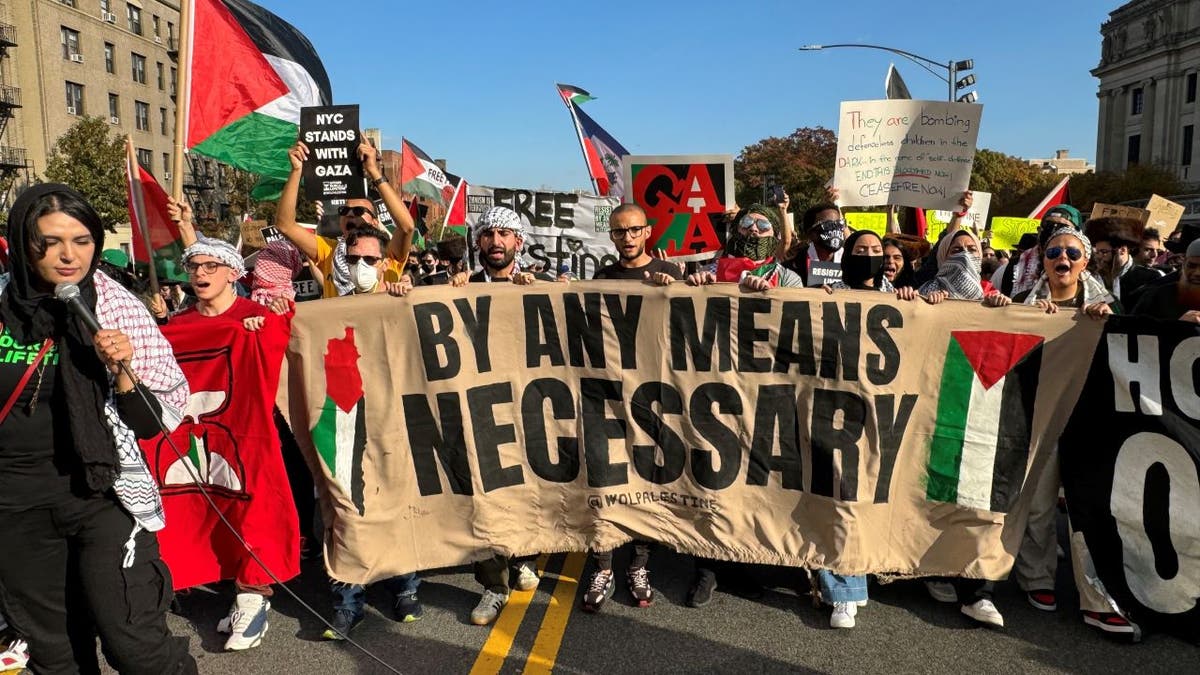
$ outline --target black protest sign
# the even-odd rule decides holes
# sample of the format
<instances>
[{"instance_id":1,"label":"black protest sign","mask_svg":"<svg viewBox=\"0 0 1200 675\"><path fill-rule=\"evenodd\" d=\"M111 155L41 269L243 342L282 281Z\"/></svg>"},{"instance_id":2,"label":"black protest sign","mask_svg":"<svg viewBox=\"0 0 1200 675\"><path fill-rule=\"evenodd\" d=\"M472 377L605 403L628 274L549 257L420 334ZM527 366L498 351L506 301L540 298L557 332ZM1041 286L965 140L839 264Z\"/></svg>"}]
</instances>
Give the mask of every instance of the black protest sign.
<instances>
[{"instance_id":1,"label":"black protest sign","mask_svg":"<svg viewBox=\"0 0 1200 675\"><path fill-rule=\"evenodd\" d=\"M273 226L266 226L259 229L264 241L266 244L283 239L283 235Z\"/></svg>"},{"instance_id":2,"label":"black protest sign","mask_svg":"<svg viewBox=\"0 0 1200 675\"><path fill-rule=\"evenodd\" d=\"M842 273L840 263L820 261L813 261L810 266L808 275L806 285L810 287L819 287L827 284L831 284L841 279Z\"/></svg>"},{"instance_id":3,"label":"black protest sign","mask_svg":"<svg viewBox=\"0 0 1200 675\"><path fill-rule=\"evenodd\" d=\"M1073 527L1083 534L1100 581L1130 621L1144 628L1168 631L1193 639L1200 636L1200 437L1200 326L1176 321L1163 322L1137 317L1109 318L1082 393L1060 441L1061 474Z\"/></svg>"},{"instance_id":4,"label":"black protest sign","mask_svg":"<svg viewBox=\"0 0 1200 675\"><path fill-rule=\"evenodd\" d=\"M305 265L299 274L293 279L292 284L295 295L295 302L301 302L320 299L323 297L323 290L314 278L310 265Z\"/></svg>"},{"instance_id":5,"label":"black protest sign","mask_svg":"<svg viewBox=\"0 0 1200 675\"><path fill-rule=\"evenodd\" d=\"M307 145L309 152L302 174L306 198L313 200L365 198L366 194L362 165L356 153L359 143L359 107L355 105L333 106L301 107L300 138Z\"/></svg>"},{"instance_id":6,"label":"black protest sign","mask_svg":"<svg viewBox=\"0 0 1200 675\"><path fill-rule=\"evenodd\" d=\"M394 232L395 226L395 222L383 199L376 199L374 203L378 223L385 228L388 233Z\"/></svg>"}]
</instances>

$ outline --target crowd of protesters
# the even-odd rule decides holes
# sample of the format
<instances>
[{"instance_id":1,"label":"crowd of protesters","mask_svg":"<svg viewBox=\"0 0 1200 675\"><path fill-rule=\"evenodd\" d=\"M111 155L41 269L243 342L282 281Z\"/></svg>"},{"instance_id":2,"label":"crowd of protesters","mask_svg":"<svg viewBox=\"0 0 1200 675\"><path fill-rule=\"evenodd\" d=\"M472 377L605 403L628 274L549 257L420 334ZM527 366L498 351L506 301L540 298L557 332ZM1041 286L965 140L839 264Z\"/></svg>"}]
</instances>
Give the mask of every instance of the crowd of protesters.
<instances>
[{"instance_id":1,"label":"crowd of protesters","mask_svg":"<svg viewBox=\"0 0 1200 675\"><path fill-rule=\"evenodd\" d=\"M393 232L384 231L372 199L351 200L338 209L339 237L323 237L296 221L296 208L306 148L300 142L288 152L293 171L283 190L274 226L283 235L247 260L229 243L196 234L188 206L171 202L186 248L176 268L160 270L162 292L151 294L120 252L104 249L104 236L91 206L66 186L34 187L18 199L10 215L10 256L0 304L4 335L36 352L39 344L58 344L43 362L54 365L49 384L32 390L23 362L0 374L9 403L0 414L0 519L24 524L21 555L0 558L4 613L19 637L2 658L19 658L27 649L38 672L69 672L95 662L94 637L98 632L110 663L124 672L194 672L195 665L166 630L162 598L121 592L116 577L165 575L153 532L162 526L156 490L148 512L122 499L123 479L146 472L144 462L126 456L133 437L152 437L159 429L131 410L128 393L138 389L157 402L160 416L176 420L188 393L154 323L201 324L216 316L235 317L250 331L260 330L270 314L291 313L298 280L311 280L324 298L372 294L407 296L432 285L557 283L571 278L522 256L526 233L519 215L499 205L482 214L467 237L452 236L422 249L412 247L414 223L396 187L381 173L373 147L359 148L365 175L396 221ZM1097 320L1118 312L1200 323L1200 227L1185 223L1166 240L1137 221L1106 217L1085 222L1079 211L1066 204L1052 207L1012 252L997 249L961 221L973 199L969 190L937 243L899 233L891 216L887 234L850 230L832 190L826 201L803 210L794 229L789 200L727 212L724 253L706 264L679 265L647 247L651 231L642 208L626 204L612 211L609 232L616 260L593 278L653 285L735 283L746 293L817 284L829 294L884 293L903 303L968 301L994 308L1020 303L1050 313L1073 311ZM1035 497L1013 575L1034 608L1056 611L1057 523L1061 505L1056 461L1045 474L1029 479ZM514 590L532 590L540 581L532 560L496 557L475 564L481 596L469 619L480 626L494 622ZM229 634L227 650L253 649L267 633L272 588L235 582L235 601L216 629ZM981 624L1000 628L1005 623L987 580L925 579L929 594ZM830 626L850 629L868 600L868 578L814 570L813 594L830 608ZM1082 537L1072 532L1070 550L1085 623L1112 635L1135 633L1111 599L1081 577L1090 562ZM687 605L703 608L719 585L754 598L757 586L750 567L697 558ZM275 412L301 523L303 555L315 557L312 485L282 416ZM78 282L106 328L90 338L46 299L55 282ZM364 587L331 580L333 603L326 639L343 639L365 618ZM592 576L584 583L583 610L599 612L618 588L612 551L594 551ZM650 607L657 598L649 575L653 542L635 540L624 586L637 607ZM33 443L26 432L86 398L102 404L100 417L70 424L71 436ZM419 573L389 579L397 621L421 620ZM831 263L840 269L840 278L808 284ZM85 436L107 424L116 447ZM132 360L139 381L117 367ZM138 626L124 625L119 616L141 616ZM158 588L170 591L169 579L155 579Z\"/></svg>"}]
</instances>

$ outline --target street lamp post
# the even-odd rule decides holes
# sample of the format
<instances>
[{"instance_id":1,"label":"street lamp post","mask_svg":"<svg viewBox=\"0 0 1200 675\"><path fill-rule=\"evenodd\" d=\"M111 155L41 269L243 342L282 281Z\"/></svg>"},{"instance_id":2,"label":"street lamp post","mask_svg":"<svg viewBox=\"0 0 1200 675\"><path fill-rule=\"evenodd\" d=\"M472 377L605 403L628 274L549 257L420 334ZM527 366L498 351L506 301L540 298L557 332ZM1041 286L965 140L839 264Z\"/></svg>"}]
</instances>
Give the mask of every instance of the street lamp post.
<instances>
[{"instance_id":1,"label":"street lamp post","mask_svg":"<svg viewBox=\"0 0 1200 675\"><path fill-rule=\"evenodd\" d=\"M972 73L958 80L959 74L973 69L974 64L972 59L956 61L952 60L945 63L939 62L907 51L880 45L866 44L842 44L822 45L814 44L799 47L800 51L814 51L832 48L865 48L886 51L903 57L915 63L948 84L948 100L952 102L956 101L970 103L974 102L979 98L975 91L968 92L961 96L957 96L957 92L975 84L975 77ZM945 71L947 75L943 75L933 69L934 67Z\"/></svg>"}]
</instances>

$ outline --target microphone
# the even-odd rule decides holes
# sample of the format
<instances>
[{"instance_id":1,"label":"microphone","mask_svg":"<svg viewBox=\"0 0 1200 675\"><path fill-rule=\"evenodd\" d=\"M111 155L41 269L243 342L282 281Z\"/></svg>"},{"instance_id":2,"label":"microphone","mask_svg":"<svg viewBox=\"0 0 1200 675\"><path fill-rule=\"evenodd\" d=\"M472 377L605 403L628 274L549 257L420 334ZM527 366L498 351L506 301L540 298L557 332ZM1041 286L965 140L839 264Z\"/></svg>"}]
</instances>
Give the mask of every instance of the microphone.
<instances>
[{"instance_id":1,"label":"microphone","mask_svg":"<svg viewBox=\"0 0 1200 675\"><path fill-rule=\"evenodd\" d=\"M55 297L66 304L69 308L85 325L92 334L96 333L102 329L93 311L84 304L79 287L75 283L64 282L58 284L55 288Z\"/></svg>"}]
</instances>

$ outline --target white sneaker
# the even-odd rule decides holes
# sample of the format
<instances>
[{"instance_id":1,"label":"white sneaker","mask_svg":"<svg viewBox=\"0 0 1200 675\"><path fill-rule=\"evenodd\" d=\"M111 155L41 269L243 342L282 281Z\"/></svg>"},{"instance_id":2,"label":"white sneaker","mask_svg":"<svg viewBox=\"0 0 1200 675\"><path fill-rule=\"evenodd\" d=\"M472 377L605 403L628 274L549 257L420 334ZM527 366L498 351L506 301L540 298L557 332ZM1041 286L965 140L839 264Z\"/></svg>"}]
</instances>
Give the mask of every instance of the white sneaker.
<instances>
[{"instance_id":1,"label":"white sneaker","mask_svg":"<svg viewBox=\"0 0 1200 675\"><path fill-rule=\"evenodd\" d=\"M957 593L953 583L944 581L925 581L924 584L930 596L938 602L949 603L953 603L958 601Z\"/></svg>"},{"instance_id":2,"label":"white sneaker","mask_svg":"<svg viewBox=\"0 0 1200 675\"><path fill-rule=\"evenodd\" d=\"M237 651L250 649L259 646L268 629L268 613L270 606L269 600L262 595L251 593L238 593L229 615L219 621L217 628L218 632L231 634L224 647L228 651Z\"/></svg>"},{"instance_id":3,"label":"white sneaker","mask_svg":"<svg viewBox=\"0 0 1200 675\"><path fill-rule=\"evenodd\" d=\"M975 602L961 607L962 613L976 621L990 627L1002 628L1004 624L1003 616L1001 614L991 601L987 599L980 599Z\"/></svg>"},{"instance_id":4,"label":"white sneaker","mask_svg":"<svg viewBox=\"0 0 1200 675\"><path fill-rule=\"evenodd\" d=\"M517 566L517 576L514 587L518 590L523 591L529 591L537 588L540 582L536 569L532 563L522 563Z\"/></svg>"},{"instance_id":5,"label":"white sneaker","mask_svg":"<svg viewBox=\"0 0 1200 675\"><path fill-rule=\"evenodd\" d=\"M485 590L482 595L480 601L471 613L471 620L474 625L487 625L493 622L507 603L509 598L507 594L496 593L489 590Z\"/></svg>"},{"instance_id":6,"label":"white sneaker","mask_svg":"<svg viewBox=\"0 0 1200 675\"><path fill-rule=\"evenodd\" d=\"M831 628L853 628L855 625L855 618L857 611L857 604L854 602L836 602L833 606L833 611L831 615L830 622Z\"/></svg>"}]
</instances>

